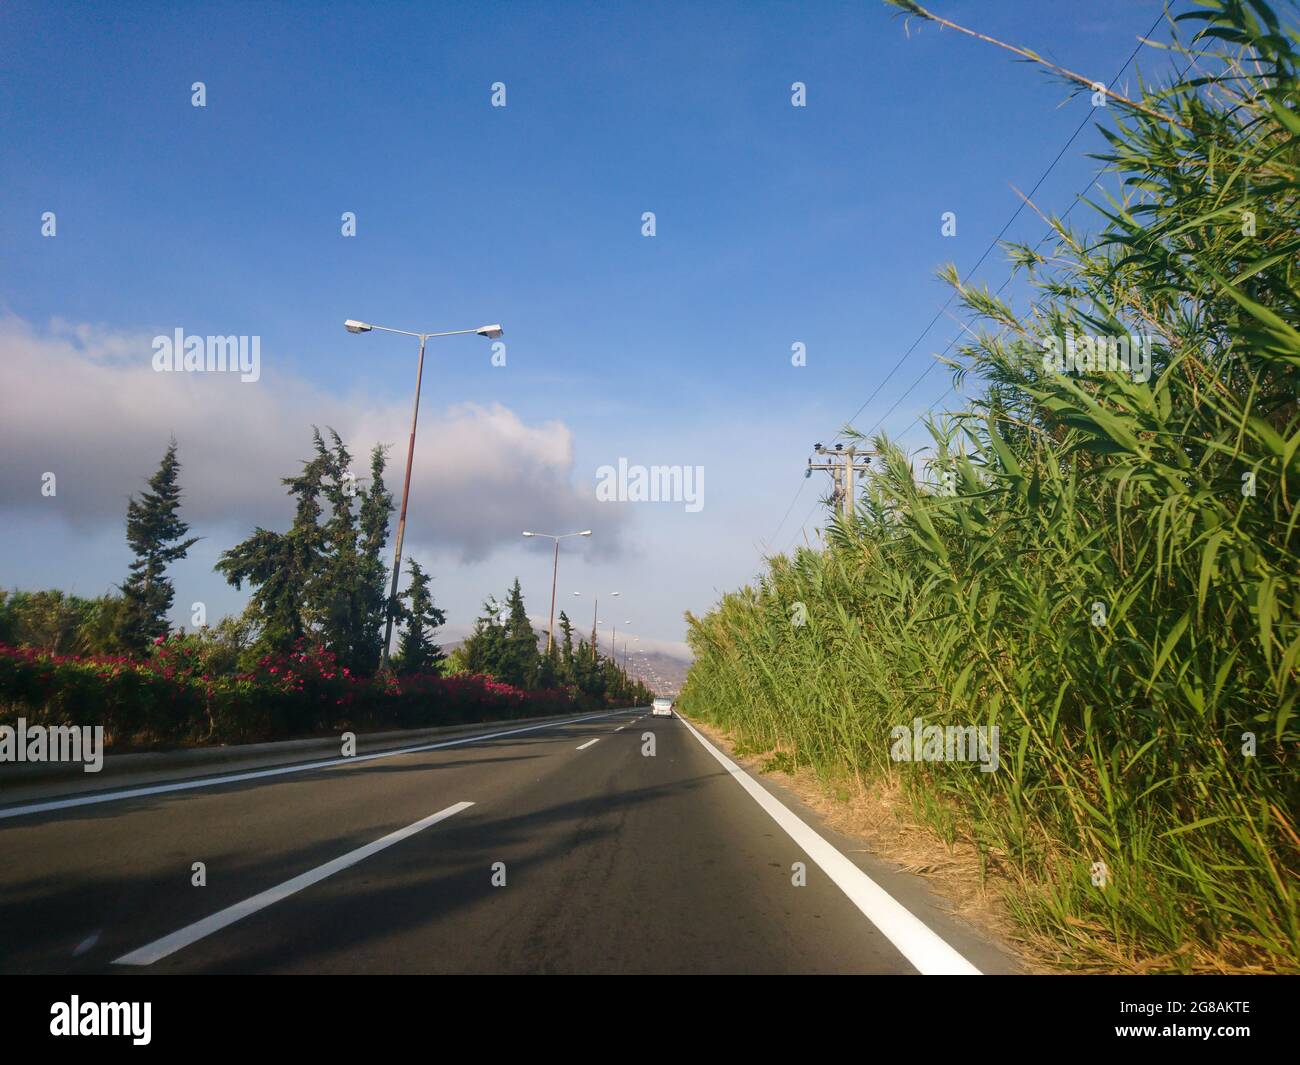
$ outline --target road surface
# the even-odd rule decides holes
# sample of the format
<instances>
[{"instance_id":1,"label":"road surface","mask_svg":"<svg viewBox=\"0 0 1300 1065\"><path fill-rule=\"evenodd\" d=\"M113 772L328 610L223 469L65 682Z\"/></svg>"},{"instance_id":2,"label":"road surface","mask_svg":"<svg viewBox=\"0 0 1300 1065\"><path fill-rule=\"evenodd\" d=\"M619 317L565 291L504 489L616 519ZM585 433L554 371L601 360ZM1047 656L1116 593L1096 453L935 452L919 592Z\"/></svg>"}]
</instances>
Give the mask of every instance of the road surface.
<instances>
[{"instance_id":1,"label":"road surface","mask_svg":"<svg viewBox=\"0 0 1300 1065\"><path fill-rule=\"evenodd\" d=\"M8 973L914 973L955 967L994 973L1014 968L995 948L945 918L909 880L872 863L859 846L830 833L777 787L730 770L687 723L634 710L354 763L56 809L0 808L0 971ZM196 887L195 863L202 863L205 884Z\"/></svg>"}]
</instances>

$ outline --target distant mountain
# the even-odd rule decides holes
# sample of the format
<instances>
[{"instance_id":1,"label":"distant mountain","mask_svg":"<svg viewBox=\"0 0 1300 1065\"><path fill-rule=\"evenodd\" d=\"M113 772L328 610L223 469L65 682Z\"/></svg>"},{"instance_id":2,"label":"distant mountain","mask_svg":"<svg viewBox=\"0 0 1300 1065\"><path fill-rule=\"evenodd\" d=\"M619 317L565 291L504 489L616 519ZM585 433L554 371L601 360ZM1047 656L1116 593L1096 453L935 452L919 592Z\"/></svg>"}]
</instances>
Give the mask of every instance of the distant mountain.
<instances>
[{"instance_id":1,"label":"distant mountain","mask_svg":"<svg viewBox=\"0 0 1300 1065\"><path fill-rule=\"evenodd\" d=\"M637 655L629 667L634 677L640 679L657 694L676 697L685 681L690 663L673 656L659 652L647 652Z\"/></svg>"}]
</instances>

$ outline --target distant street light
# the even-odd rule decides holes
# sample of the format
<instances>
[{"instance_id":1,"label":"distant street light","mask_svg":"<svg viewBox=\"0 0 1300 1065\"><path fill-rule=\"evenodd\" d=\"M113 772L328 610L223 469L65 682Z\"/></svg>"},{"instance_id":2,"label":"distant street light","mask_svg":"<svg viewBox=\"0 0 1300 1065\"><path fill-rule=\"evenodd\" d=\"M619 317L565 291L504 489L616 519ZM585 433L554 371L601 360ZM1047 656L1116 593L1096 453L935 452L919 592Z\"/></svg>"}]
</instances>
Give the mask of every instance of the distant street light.
<instances>
[{"instance_id":1,"label":"distant street light","mask_svg":"<svg viewBox=\"0 0 1300 1065\"><path fill-rule=\"evenodd\" d=\"M549 656L553 646L553 635L555 616L555 602L558 567L558 546L561 539L575 536L588 537L592 536L592 529L583 531L557 535L525 531L521 534L525 537L534 537L551 538L554 542L553 577L553 582L547 650Z\"/></svg>"},{"instance_id":2,"label":"distant street light","mask_svg":"<svg viewBox=\"0 0 1300 1065\"><path fill-rule=\"evenodd\" d=\"M611 621L611 659L617 666L617 654L615 638L617 623ZM633 623L629 620L624 623L629 626Z\"/></svg>"},{"instance_id":3,"label":"distant street light","mask_svg":"<svg viewBox=\"0 0 1300 1065\"><path fill-rule=\"evenodd\" d=\"M358 334L376 330L416 337L420 340L416 387L401 506L395 541L395 557L389 598L386 609L386 625L379 666L381 673L388 668L390 643L396 603L408 502L426 342L429 338L456 335L475 334L494 340L504 334L500 324L487 325L472 329L425 333L410 332L349 319L343 323L348 332Z\"/></svg>"},{"instance_id":4,"label":"distant street light","mask_svg":"<svg viewBox=\"0 0 1300 1065\"><path fill-rule=\"evenodd\" d=\"M624 647L623 668L625 673L627 672L629 656L639 653L639 649L633 647L633 643L639 643L640 637L625 633L624 640ZM631 625L631 620L625 623Z\"/></svg>"},{"instance_id":5,"label":"distant street light","mask_svg":"<svg viewBox=\"0 0 1300 1065\"><path fill-rule=\"evenodd\" d=\"M598 598L593 596L593 621L592 638L591 643L593 650L598 652L597 634L598 616ZM612 598L616 598L620 596L620 592L616 591L609 594ZM573 592L574 597L580 597L582 593L577 591Z\"/></svg>"}]
</instances>

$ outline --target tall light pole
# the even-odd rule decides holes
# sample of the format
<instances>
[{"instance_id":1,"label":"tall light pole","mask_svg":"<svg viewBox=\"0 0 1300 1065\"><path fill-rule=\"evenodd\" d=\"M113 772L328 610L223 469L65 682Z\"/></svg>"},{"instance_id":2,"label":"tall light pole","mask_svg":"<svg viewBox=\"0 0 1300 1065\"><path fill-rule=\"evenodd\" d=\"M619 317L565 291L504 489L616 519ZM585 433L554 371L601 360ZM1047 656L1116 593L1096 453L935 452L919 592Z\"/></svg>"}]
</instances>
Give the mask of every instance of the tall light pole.
<instances>
[{"instance_id":1,"label":"tall light pole","mask_svg":"<svg viewBox=\"0 0 1300 1065\"><path fill-rule=\"evenodd\" d=\"M597 634L598 614L598 597L593 596L593 624L591 645L594 651L598 652ZM616 598L620 596L620 591L610 592L611 598ZM582 593L574 591L573 596L580 597Z\"/></svg>"},{"instance_id":2,"label":"tall light pole","mask_svg":"<svg viewBox=\"0 0 1300 1065\"><path fill-rule=\"evenodd\" d=\"M525 531L521 534L525 537L536 537L551 538L554 542L553 581L549 628L548 635L547 654L550 655L553 645L553 635L555 616L555 602L558 567L558 549L560 540L566 538L574 536L588 537L592 535L591 529L584 531L557 535Z\"/></svg>"},{"instance_id":3,"label":"tall light pole","mask_svg":"<svg viewBox=\"0 0 1300 1065\"><path fill-rule=\"evenodd\" d=\"M408 503L426 343L429 338L455 335L476 334L491 339L503 336L503 329L498 323L472 329L425 333L419 333L375 325L355 320L346 320L344 324L348 332L357 334L376 330L418 337L420 342L416 386L401 505L395 543L395 557L389 598L386 608L386 625L379 665L381 673L388 669L390 643L393 624Z\"/></svg>"},{"instance_id":4,"label":"tall light pole","mask_svg":"<svg viewBox=\"0 0 1300 1065\"><path fill-rule=\"evenodd\" d=\"M611 659L616 667L617 665L617 653L615 641L615 636L617 624L616 622L611 621ZM624 623L629 626L633 623L629 620Z\"/></svg>"}]
</instances>

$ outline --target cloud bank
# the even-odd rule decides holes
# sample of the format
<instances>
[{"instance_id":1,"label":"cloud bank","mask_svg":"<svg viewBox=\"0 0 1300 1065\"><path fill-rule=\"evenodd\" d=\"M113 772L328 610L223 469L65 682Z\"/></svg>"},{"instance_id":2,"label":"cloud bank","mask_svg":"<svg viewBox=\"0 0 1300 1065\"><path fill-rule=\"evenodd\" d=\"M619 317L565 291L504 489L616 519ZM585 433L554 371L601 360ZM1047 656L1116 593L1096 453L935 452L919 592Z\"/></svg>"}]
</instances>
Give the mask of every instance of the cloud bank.
<instances>
[{"instance_id":1,"label":"cloud bank","mask_svg":"<svg viewBox=\"0 0 1300 1065\"><path fill-rule=\"evenodd\" d=\"M177 439L182 466L183 514L195 534L286 527L293 511L279 479L295 472L311 451L311 426L334 427L352 451L358 480L368 477L368 451L375 442L390 446L387 485L399 501L410 418L409 404L381 402L359 393L345 398L325 392L306 380L265 370L257 383L242 383L236 373L156 373L150 364L152 336L56 321L40 332L17 316L0 316L0 512L17 521L25 512L56 513L73 527L93 531L123 523L128 496L143 489L172 435ZM591 547L595 558L620 554L626 509L599 504L590 489L573 484L573 444L570 430L559 419L528 425L502 404L423 409L413 471L407 541L476 562L504 545L518 545L521 529L597 529ZM56 496L42 495L42 479L47 472L56 475Z\"/></svg>"}]
</instances>

